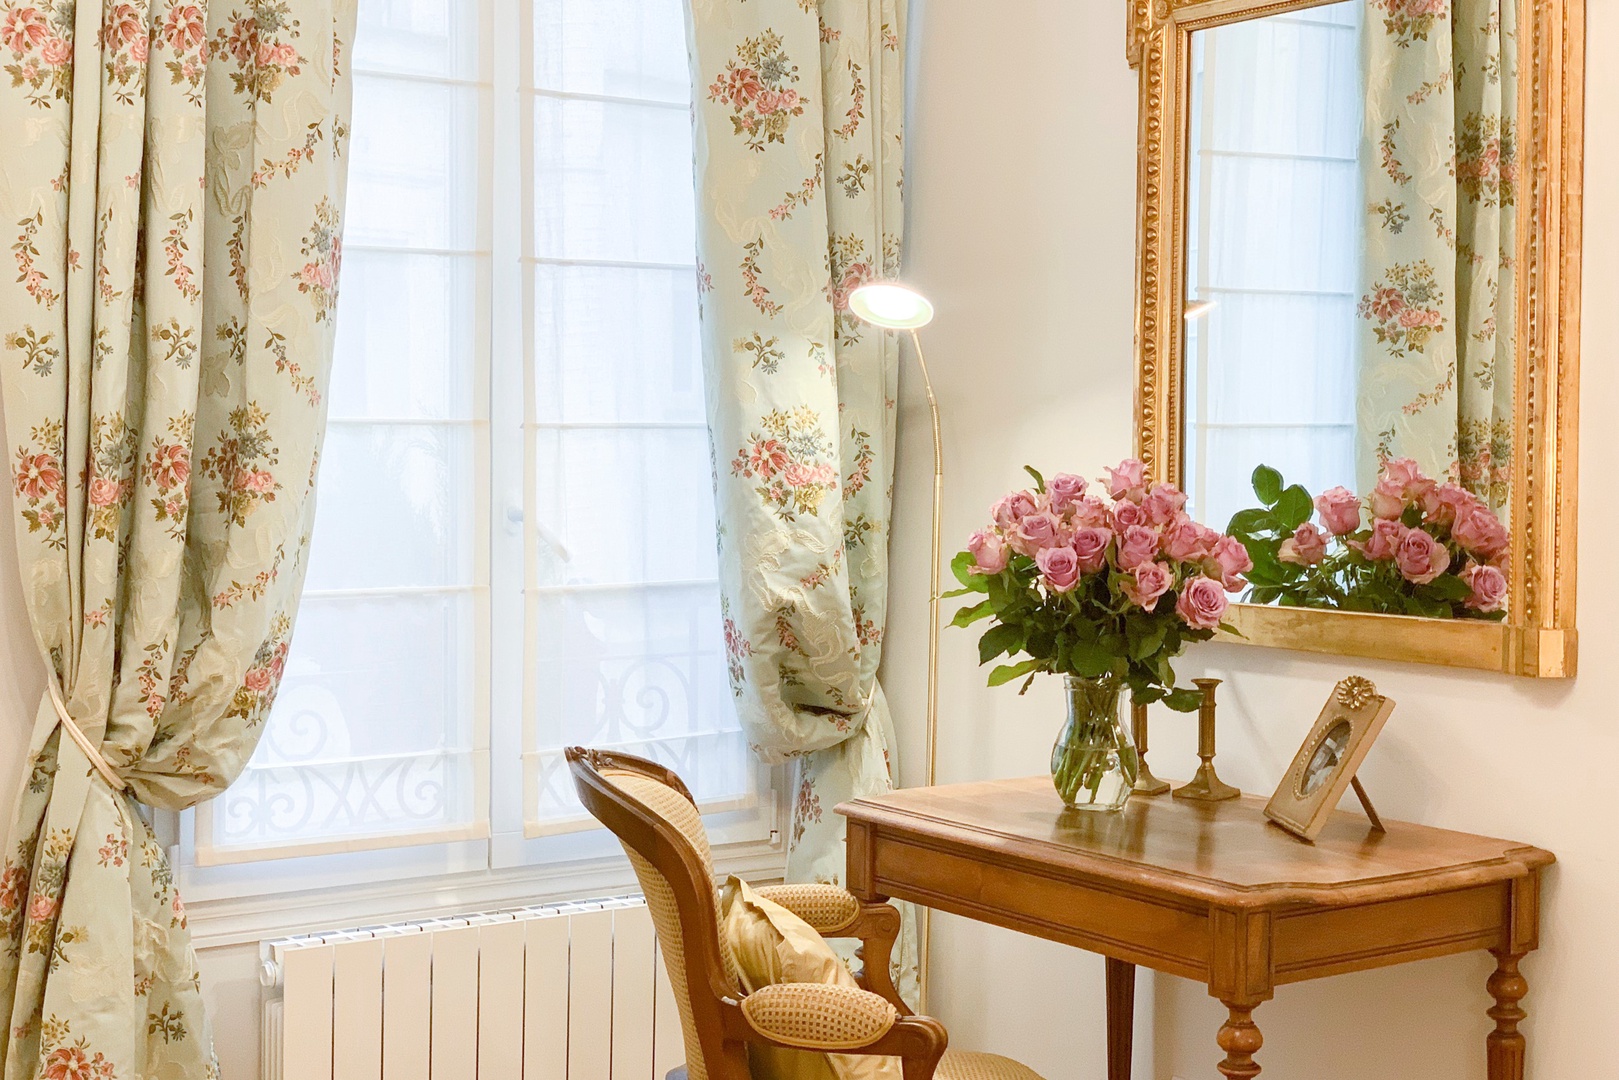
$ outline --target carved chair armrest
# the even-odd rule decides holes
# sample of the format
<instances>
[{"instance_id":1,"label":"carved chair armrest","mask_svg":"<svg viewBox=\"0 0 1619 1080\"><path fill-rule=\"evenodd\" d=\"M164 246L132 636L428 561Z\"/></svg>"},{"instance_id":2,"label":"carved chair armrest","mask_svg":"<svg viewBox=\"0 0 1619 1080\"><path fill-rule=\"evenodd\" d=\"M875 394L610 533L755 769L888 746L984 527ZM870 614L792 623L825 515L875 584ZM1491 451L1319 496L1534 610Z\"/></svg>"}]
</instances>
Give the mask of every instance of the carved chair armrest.
<instances>
[{"instance_id":1,"label":"carved chair armrest","mask_svg":"<svg viewBox=\"0 0 1619 1080\"><path fill-rule=\"evenodd\" d=\"M893 948L901 930L901 917L897 909L886 903L864 902L841 887L829 884L807 883L758 886L755 890L760 896L779 904L801 918L824 937L854 938L862 941L861 955L863 971L860 981L865 988L881 995L897 1008L901 1016L913 1015L893 985L889 964Z\"/></svg>"},{"instance_id":2,"label":"carved chair armrest","mask_svg":"<svg viewBox=\"0 0 1619 1080\"><path fill-rule=\"evenodd\" d=\"M900 1057L904 1080L930 1080L949 1040L943 1025L931 1017L901 1016L893 1003L873 992L844 986L807 983L783 983L762 987L736 1004L726 1001L727 1036L743 1041L832 1053Z\"/></svg>"}]
</instances>

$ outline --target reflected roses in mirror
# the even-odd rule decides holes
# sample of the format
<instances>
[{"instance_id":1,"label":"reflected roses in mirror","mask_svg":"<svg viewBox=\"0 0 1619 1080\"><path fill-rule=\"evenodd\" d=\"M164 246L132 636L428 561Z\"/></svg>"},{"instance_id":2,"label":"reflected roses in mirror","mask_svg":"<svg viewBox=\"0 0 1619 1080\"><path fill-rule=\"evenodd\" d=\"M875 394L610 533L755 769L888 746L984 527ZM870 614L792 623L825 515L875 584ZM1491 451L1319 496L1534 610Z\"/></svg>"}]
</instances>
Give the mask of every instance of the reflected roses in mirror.
<instances>
[{"instance_id":1,"label":"reflected roses in mirror","mask_svg":"<svg viewBox=\"0 0 1619 1080\"><path fill-rule=\"evenodd\" d=\"M993 506L991 526L975 533L951 566L963 588L946 595L983 597L955 614L952 625L965 627L986 618L994 623L980 638L981 664L1006 655L1014 661L993 668L988 683L999 685L1044 671L1087 679L1110 678L1129 687L1135 703L1163 700L1176 711L1196 711L1202 699L1198 689L1177 687L1171 661L1191 642L1208 640L1221 625L1231 594L1243 590L1252 562L1242 542L1191 519L1185 512L1186 496L1170 484L1147 485L1141 460L1127 459L1107 472L1098 493L1084 477L1064 473L1047 480L1030 467L1035 487L1009 494Z\"/></svg>"},{"instance_id":2,"label":"reflected roses in mirror","mask_svg":"<svg viewBox=\"0 0 1619 1080\"><path fill-rule=\"evenodd\" d=\"M1253 603L1439 618L1502 619L1507 598L1510 537L1507 528L1487 505L1461 486L1429 479L1410 458L1386 461L1373 491L1363 499L1340 486L1312 498L1302 485L1286 486L1278 470L1261 464L1252 475L1253 489L1263 506L1237 512L1227 530L1244 545L1252 561L1247 600Z\"/></svg>"}]
</instances>

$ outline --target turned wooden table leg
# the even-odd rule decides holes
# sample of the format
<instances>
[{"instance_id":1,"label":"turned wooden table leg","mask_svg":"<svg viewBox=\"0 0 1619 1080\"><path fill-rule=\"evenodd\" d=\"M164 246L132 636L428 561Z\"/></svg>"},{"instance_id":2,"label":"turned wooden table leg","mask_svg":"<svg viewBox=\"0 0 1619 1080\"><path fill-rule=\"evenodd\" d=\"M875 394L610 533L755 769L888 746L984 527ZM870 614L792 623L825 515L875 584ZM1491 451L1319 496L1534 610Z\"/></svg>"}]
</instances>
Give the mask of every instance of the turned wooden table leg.
<instances>
[{"instance_id":1,"label":"turned wooden table leg","mask_svg":"<svg viewBox=\"0 0 1619 1080\"><path fill-rule=\"evenodd\" d=\"M1253 1061L1253 1055L1258 1052L1263 1043L1261 1032L1252 1019L1254 1007L1226 1001L1229 1016L1218 1032L1218 1044L1227 1054L1219 1066L1220 1073L1229 1080L1250 1080L1258 1075L1262 1069ZM1490 1080L1496 1080L1492 1073Z\"/></svg>"},{"instance_id":2,"label":"turned wooden table leg","mask_svg":"<svg viewBox=\"0 0 1619 1080\"><path fill-rule=\"evenodd\" d=\"M1525 954L1494 951L1498 966L1486 985L1495 1002L1487 1013L1497 1024L1488 1037L1488 1080L1523 1080L1526 1046L1526 1039L1517 1026L1526 1018L1526 1011L1518 1004L1528 991L1527 983L1517 966Z\"/></svg>"},{"instance_id":3,"label":"turned wooden table leg","mask_svg":"<svg viewBox=\"0 0 1619 1080\"><path fill-rule=\"evenodd\" d=\"M1132 964L1106 957L1107 1061L1107 1080L1130 1080L1132 1067L1134 1002L1136 967Z\"/></svg>"}]
</instances>

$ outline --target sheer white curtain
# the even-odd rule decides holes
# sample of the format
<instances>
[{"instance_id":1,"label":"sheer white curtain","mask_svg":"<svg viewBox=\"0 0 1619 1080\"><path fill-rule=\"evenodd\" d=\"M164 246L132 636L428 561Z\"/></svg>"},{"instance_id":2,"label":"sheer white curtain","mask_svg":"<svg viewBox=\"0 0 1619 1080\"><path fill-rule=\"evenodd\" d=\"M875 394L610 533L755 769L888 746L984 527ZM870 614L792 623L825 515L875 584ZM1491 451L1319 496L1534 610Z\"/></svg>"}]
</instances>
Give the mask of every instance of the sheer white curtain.
<instances>
[{"instance_id":1,"label":"sheer white curtain","mask_svg":"<svg viewBox=\"0 0 1619 1080\"><path fill-rule=\"evenodd\" d=\"M1256 504L1248 479L1256 464L1270 464L1314 492L1339 484L1353 487L1356 383L1355 306L1362 222L1359 165L1361 98L1358 58L1361 0L1223 26L1194 34L1190 147L1187 295L1190 307L1186 359L1186 478L1191 514L1219 527L1236 511Z\"/></svg>"}]
</instances>

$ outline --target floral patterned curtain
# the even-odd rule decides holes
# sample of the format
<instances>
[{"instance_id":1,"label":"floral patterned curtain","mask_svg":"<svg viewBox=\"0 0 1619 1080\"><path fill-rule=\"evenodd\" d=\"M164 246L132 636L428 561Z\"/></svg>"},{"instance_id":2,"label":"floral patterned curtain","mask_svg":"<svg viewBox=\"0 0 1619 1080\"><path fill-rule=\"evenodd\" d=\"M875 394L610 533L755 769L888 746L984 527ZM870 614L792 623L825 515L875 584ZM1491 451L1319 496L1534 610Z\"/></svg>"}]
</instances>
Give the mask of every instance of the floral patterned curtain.
<instances>
[{"instance_id":1,"label":"floral patterned curtain","mask_svg":"<svg viewBox=\"0 0 1619 1080\"><path fill-rule=\"evenodd\" d=\"M1519 166L1516 155L1517 65L1516 4L1508 0L1367 0L1362 37L1367 96L1362 157L1367 221L1359 320L1361 366L1358 456L1361 488L1369 490L1382 459L1412 457L1430 475L1452 478L1506 515L1512 458L1515 315L1515 206Z\"/></svg>"},{"instance_id":2,"label":"floral patterned curtain","mask_svg":"<svg viewBox=\"0 0 1619 1080\"><path fill-rule=\"evenodd\" d=\"M90 1080L216 1076L183 906L143 805L178 811L225 789L251 755L280 677L304 571L332 339L350 89L345 67L355 19L354 0L0 0L0 214L19 273L0 282L0 372L25 604L53 686L41 704L0 878L0 1077Z\"/></svg>"},{"instance_id":3,"label":"floral patterned curtain","mask_svg":"<svg viewBox=\"0 0 1619 1080\"><path fill-rule=\"evenodd\" d=\"M901 254L904 0L692 0L690 10L696 108L699 280L728 658L737 709L754 750L768 763L792 762L796 792L789 841L788 880L841 882L845 871L844 822L833 810L841 801L891 789L895 732L877 676L886 621L889 524L899 352L892 336L860 323L847 308L848 294L864 281L897 273ZM914 948L902 948L902 976L914 983Z\"/></svg>"}]
</instances>

